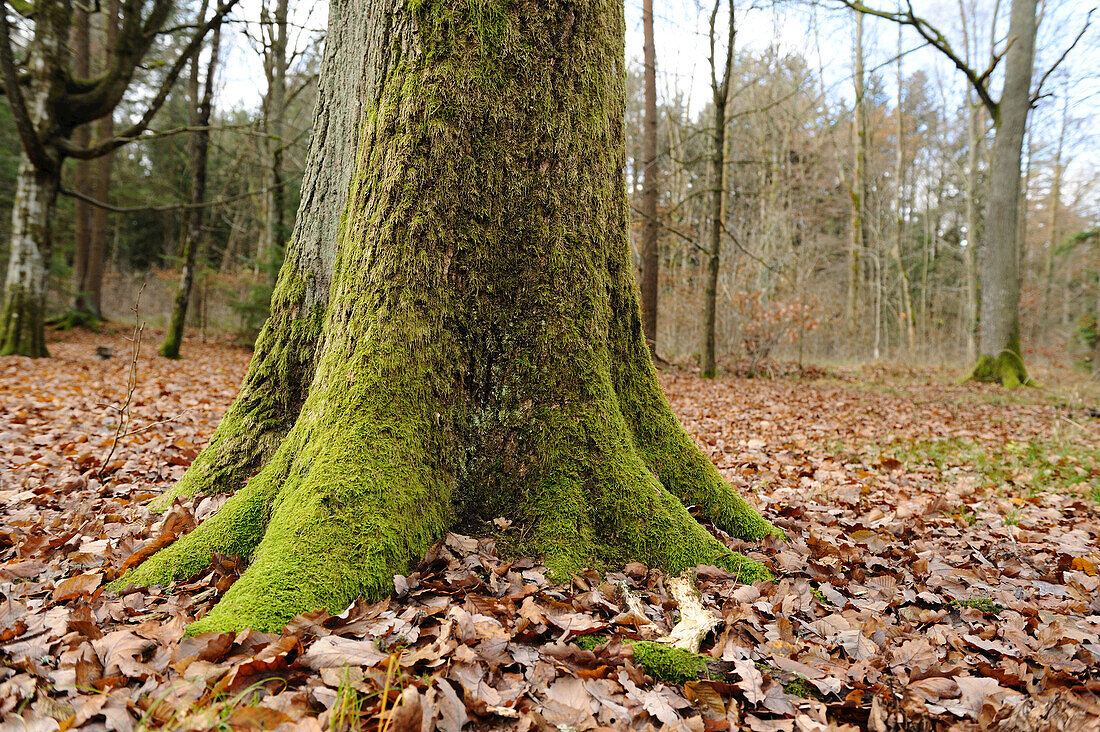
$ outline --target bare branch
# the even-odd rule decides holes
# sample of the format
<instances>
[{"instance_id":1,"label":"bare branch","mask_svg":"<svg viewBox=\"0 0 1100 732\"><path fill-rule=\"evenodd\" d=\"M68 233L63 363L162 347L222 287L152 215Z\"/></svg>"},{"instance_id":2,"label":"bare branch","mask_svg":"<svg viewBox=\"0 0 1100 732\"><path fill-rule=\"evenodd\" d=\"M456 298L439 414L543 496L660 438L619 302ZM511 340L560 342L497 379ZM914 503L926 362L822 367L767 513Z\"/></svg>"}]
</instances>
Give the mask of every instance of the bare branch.
<instances>
[{"instance_id":1,"label":"bare branch","mask_svg":"<svg viewBox=\"0 0 1100 732\"><path fill-rule=\"evenodd\" d=\"M929 22L916 15L908 2L906 11L892 12L869 7L860 0L837 0L844 6L862 13L912 27L926 42L950 60L966 77L982 102L995 120L999 118L999 103L992 98L988 86L988 77L1004 54L994 55L989 68L980 74L955 52L943 33Z\"/></svg>"},{"instance_id":2,"label":"bare branch","mask_svg":"<svg viewBox=\"0 0 1100 732\"><path fill-rule=\"evenodd\" d=\"M102 141L88 148L77 147L67 140L61 142L62 153L66 156L79 159L91 159L99 157L121 147L142 135L168 97L173 86L192 56L201 45L207 33L222 22L224 18L240 0L224 0L208 21L201 26L182 50L165 77L157 94L149 104L139 120L114 138Z\"/></svg>"},{"instance_id":3,"label":"bare branch","mask_svg":"<svg viewBox=\"0 0 1100 732\"><path fill-rule=\"evenodd\" d=\"M186 211L216 207L264 194L269 191L286 186L287 181L279 184L225 198L194 204L171 204L129 207L118 207L91 197L78 191L62 187L59 192L64 195L83 201L93 206L115 213L163 212L168 211Z\"/></svg>"},{"instance_id":4,"label":"bare branch","mask_svg":"<svg viewBox=\"0 0 1100 732\"><path fill-rule=\"evenodd\" d=\"M1087 31L1090 26L1092 16L1097 8L1089 9L1084 25L1071 43L1054 63L1043 75L1040 79L1031 98L1031 102L1033 105L1043 96L1042 89L1047 80L1064 61L1077 45Z\"/></svg>"}]
</instances>

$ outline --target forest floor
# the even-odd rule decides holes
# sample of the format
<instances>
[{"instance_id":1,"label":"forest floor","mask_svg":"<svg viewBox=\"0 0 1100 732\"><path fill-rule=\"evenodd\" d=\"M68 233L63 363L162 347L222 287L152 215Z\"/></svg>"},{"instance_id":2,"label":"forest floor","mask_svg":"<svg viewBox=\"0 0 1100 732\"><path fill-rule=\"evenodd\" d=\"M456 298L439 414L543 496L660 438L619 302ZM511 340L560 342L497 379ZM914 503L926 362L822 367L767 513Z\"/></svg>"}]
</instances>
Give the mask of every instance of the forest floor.
<instances>
[{"instance_id":1,"label":"forest floor","mask_svg":"<svg viewBox=\"0 0 1100 732\"><path fill-rule=\"evenodd\" d=\"M779 579L747 587L722 570L700 567L696 579L705 604L723 621L696 657L663 659L638 641L667 634L676 616L663 576L637 564L604 577L590 572L564 586L550 584L534 561L501 559L490 542L451 534L379 604L357 603L337 617L321 612L297 617L284 632L184 637L186 623L206 612L238 575L239 560L219 555L215 567L179 584L116 596L104 583L214 512L224 498L199 498L156 517L144 505L180 477L230 404L250 354L241 348L186 342L182 362L161 360L148 333L130 406L132 421L106 465L125 399L130 347L122 335L68 335L51 345L51 360L0 359L0 729L335 729L409 730L514 729L820 730L850 725L877 730L908 728L1098 729L1100 716L1100 403L1075 387L1007 392L995 387L953 384L956 375L933 370L863 369L799 378L702 380L687 372L666 372L662 382L678 415L726 476L790 536L790 542L728 543L772 566ZM641 600L645 618L620 606L624 586ZM98 359L98 345L113 346L114 358Z\"/></svg>"}]
</instances>

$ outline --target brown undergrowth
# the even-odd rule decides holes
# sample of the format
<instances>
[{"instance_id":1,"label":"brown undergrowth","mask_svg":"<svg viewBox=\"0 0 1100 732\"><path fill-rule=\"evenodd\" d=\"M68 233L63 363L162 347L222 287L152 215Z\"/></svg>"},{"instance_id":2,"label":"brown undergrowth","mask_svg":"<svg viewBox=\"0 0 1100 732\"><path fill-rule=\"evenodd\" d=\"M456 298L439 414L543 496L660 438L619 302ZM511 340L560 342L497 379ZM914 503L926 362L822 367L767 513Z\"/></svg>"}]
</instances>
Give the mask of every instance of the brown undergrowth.
<instances>
[{"instance_id":1,"label":"brown undergrowth","mask_svg":"<svg viewBox=\"0 0 1100 732\"><path fill-rule=\"evenodd\" d=\"M242 633L183 637L184 625L207 612L243 569L236 557L218 556L213 567L175 586L114 596L103 585L213 512L224 498L189 499L162 515L149 514L144 504L177 481L232 399L249 354L227 346L187 343L181 363L142 354L131 427L101 481L95 477L109 446L128 365L124 358L97 359L97 344L127 352L121 336L70 335L51 345L53 360L0 359L0 727L15 729L520 729L546 729L813 730L846 725L870 728L1095 728L1100 718L1100 575L1100 494L1100 421L1035 389L1006 399L995 387L963 385L933 371L843 373L841 378L703 381L683 371L663 374L663 384L677 414L725 475L791 537L752 546L719 537L775 570L778 581L743 585L728 571L697 568L703 601L724 619L704 646L702 663L653 661L646 643L669 631L676 615L660 574L635 564L618 573L577 575L570 585L552 585L534 560L500 558L492 541L451 534L379 604L355 604L338 617L322 612L297 617L282 634ZM636 597L644 617L625 607L626 594Z\"/></svg>"}]
</instances>

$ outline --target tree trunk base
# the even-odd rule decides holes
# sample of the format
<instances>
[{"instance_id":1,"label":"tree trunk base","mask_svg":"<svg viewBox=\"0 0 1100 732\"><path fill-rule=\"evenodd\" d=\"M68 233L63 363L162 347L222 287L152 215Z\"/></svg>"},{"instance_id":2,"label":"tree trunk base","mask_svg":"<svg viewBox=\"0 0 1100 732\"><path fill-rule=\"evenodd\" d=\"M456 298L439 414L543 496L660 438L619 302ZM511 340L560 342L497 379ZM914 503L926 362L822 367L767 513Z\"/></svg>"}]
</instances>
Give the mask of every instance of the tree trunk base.
<instances>
[{"instance_id":1,"label":"tree trunk base","mask_svg":"<svg viewBox=\"0 0 1100 732\"><path fill-rule=\"evenodd\" d=\"M529 423L512 431L536 437L540 459L535 466L506 467L497 450L481 441L456 445L443 408L424 398L423 375L413 371L403 378L391 372L326 387L334 373L346 374L346 361L327 357L296 423L266 465L209 520L115 582L115 590L132 585L164 585L193 575L208 566L215 551L249 559L249 568L208 615L192 625L187 632L277 630L297 614L323 607L338 614L360 595L374 601L393 592L393 575L402 574L452 527L460 524L471 531L500 516L512 523L498 538L505 554L542 557L553 579L564 580L584 568L613 569L635 560L674 574L700 564L724 567L748 583L773 576L764 566L728 549L688 514L687 505L694 505L722 531L752 540L782 534L731 488L683 430L661 394L641 338L631 340L645 370L621 359L613 370L615 388L594 388L592 399L580 409L556 408L528 415ZM214 461L201 456L183 481L188 492L215 486L242 466L215 469ZM206 454L227 456L226 443L244 423L240 401L226 417ZM466 485L454 481L459 472L467 476Z\"/></svg>"},{"instance_id":2,"label":"tree trunk base","mask_svg":"<svg viewBox=\"0 0 1100 732\"><path fill-rule=\"evenodd\" d=\"M376 601L452 526L485 526L497 517L511 522L501 541L506 552L542 558L553 578L564 580L583 568L611 569L635 560L674 574L698 564L721 565L748 582L772 576L764 566L732 551L692 518L688 506L726 533L751 541L781 533L731 488L679 424L663 395L643 336L625 226L621 2L510 4L493 10L441 1L382 6L371 2L334 19L332 30L367 22L379 60L363 64L361 47L346 48L344 60L367 73L356 162L339 228L326 301L311 300L308 262L294 239L242 393L179 485L156 503L165 509L177 495L237 490L216 515L115 582L114 587L170 583L206 568L215 552L240 556L250 566L209 613L188 631L277 630L297 614L323 608L338 614L359 596ZM303 200L331 193L306 189Z\"/></svg>"},{"instance_id":3,"label":"tree trunk base","mask_svg":"<svg viewBox=\"0 0 1100 732\"><path fill-rule=\"evenodd\" d=\"M99 333L103 322L96 314L89 310L81 310L75 308L45 322L46 326L58 331L69 331L79 328L95 333Z\"/></svg>"},{"instance_id":4,"label":"tree trunk base","mask_svg":"<svg viewBox=\"0 0 1100 732\"><path fill-rule=\"evenodd\" d=\"M970 373L964 381L975 381L985 383L998 383L1009 389L1013 389L1023 386L1034 386L1035 382L1028 376L1021 357L1017 353L1006 350L996 357L982 355Z\"/></svg>"},{"instance_id":5,"label":"tree trunk base","mask_svg":"<svg viewBox=\"0 0 1100 732\"><path fill-rule=\"evenodd\" d=\"M0 320L0 356L16 355L37 358L50 357L45 341L41 298L26 292L18 286L9 286Z\"/></svg>"}]
</instances>

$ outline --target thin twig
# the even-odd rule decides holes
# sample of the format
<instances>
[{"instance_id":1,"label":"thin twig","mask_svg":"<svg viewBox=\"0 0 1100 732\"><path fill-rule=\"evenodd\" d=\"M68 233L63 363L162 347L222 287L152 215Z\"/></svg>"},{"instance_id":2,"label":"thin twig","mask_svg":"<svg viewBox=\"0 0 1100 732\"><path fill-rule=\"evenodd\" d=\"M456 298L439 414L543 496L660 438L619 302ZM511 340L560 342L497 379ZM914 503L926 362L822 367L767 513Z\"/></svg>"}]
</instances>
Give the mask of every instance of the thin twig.
<instances>
[{"instance_id":1,"label":"thin twig","mask_svg":"<svg viewBox=\"0 0 1100 732\"><path fill-rule=\"evenodd\" d=\"M134 392L137 384L137 371L142 335L146 324L140 320L140 300L147 283L143 282L136 299L135 305L131 308L134 313L134 334L131 340L132 344L130 368L127 379L127 393L121 409L116 410L120 412L119 421L111 446L97 473L97 479L102 480L112 457L131 420L131 414L130 409Z\"/></svg>"}]
</instances>

